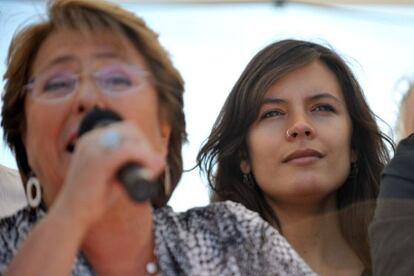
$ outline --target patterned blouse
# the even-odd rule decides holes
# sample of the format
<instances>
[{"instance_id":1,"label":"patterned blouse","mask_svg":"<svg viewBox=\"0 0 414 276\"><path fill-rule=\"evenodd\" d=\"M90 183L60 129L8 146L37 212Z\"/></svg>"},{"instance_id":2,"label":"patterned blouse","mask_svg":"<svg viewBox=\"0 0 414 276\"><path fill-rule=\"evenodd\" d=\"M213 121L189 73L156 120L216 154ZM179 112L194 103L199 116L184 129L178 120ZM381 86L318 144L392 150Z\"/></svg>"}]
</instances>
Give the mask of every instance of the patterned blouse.
<instances>
[{"instance_id":1,"label":"patterned blouse","mask_svg":"<svg viewBox=\"0 0 414 276\"><path fill-rule=\"evenodd\" d=\"M153 214L155 237L155 253L158 259L161 275L315 275L277 230L264 221L255 213L236 203L228 201L227 202L215 203L205 207L195 208L182 213L176 213L169 207L154 210ZM6 270L7 265L16 253L19 245L25 238L30 230L45 214L43 210L26 207L9 217L0 220L0 273ZM96 275L83 254L79 253L75 260L72 275Z\"/></svg>"}]
</instances>

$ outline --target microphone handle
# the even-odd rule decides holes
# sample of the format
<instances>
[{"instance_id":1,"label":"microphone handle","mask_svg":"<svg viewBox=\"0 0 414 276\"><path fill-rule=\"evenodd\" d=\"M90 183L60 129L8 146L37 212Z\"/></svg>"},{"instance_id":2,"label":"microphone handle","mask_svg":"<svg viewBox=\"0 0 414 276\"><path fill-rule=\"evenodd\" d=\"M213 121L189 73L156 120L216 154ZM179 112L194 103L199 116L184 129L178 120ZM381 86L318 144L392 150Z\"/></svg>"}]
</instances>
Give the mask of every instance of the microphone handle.
<instances>
[{"instance_id":1,"label":"microphone handle","mask_svg":"<svg viewBox=\"0 0 414 276\"><path fill-rule=\"evenodd\" d=\"M149 179L144 169L135 163L131 162L126 164L118 171L117 176L118 179L123 185L131 199L138 202L142 202L152 198L158 193L159 183L153 181Z\"/></svg>"}]
</instances>

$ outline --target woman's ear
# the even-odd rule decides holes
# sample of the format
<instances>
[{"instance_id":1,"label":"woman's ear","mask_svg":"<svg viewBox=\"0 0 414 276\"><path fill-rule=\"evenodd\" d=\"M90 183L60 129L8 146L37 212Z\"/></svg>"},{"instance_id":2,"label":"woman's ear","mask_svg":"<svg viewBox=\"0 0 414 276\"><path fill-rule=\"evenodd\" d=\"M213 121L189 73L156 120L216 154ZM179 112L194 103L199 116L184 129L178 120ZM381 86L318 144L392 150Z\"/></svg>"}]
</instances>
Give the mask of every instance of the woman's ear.
<instances>
[{"instance_id":1,"label":"woman's ear","mask_svg":"<svg viewBox=\"0 0 414 276\"><path fill-rule=\"evenodd\" d=\"M240 169L243 173L244 174L249 174L251 172L251 168L250 164L248 160L244 159L245 160L241 160L240 165Z\"/></svg>"}]
</instances>

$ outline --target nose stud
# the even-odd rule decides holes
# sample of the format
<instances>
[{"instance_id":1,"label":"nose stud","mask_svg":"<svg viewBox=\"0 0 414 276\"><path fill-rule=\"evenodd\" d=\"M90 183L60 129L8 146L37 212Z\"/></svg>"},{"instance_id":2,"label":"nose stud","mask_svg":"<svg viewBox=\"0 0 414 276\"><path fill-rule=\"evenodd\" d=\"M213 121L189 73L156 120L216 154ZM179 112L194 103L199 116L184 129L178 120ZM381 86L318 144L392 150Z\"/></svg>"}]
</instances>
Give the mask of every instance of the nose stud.
<instances>
[{"instance_id":1,"label":"nose stud","mask_svg":"<svg viewBox=\"0 0 414 276\"><path fill-rule=\"evenodd\" d=\"M314 132L313 129L308 126L302 126L300 127L294 127L287 129L286 133L286 137L289 138L296 138L300 136L307 137L312 137Z\"/></svg>"},{"instance_id":2,"label":"nose stud","mask_svg":"<svg viewBox=\"0 0 414 276\"><path fill-rule=\"evenodd\" d=\"M293 137L294 134L290 132L290 129L287 129L286 133L287 137Z\"/></svg>"}]
</instances>

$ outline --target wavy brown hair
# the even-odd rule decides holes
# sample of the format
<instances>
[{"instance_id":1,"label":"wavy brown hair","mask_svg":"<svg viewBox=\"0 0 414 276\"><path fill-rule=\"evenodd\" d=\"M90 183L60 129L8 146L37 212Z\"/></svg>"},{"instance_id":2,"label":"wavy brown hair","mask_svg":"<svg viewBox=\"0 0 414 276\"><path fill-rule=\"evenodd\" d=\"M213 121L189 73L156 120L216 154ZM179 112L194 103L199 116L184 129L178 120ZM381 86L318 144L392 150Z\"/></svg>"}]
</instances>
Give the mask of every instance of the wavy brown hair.
<instances>
[{"instance_id":1,"label":"wavy brown hair","mask_svg":"<svg viewBox=\"0 0 414 276\"><path fill-rule=\"evenodd\" d=\"M161 107L170 123L172 131L169 142L167 161L169 165L171 176L171 189L175 188L181 176L183 167L181 149L187 137L185 126L185 119L183 109L183 101L184 83L179 73L172 63L166 50L160 45L157 34L150 29L141 18L115 5L104 1L92 0L54 0L48 2L47 16L43 21L26 26L14 36L9 49L7 61L7 69L4 76L5 84L5 90L3 96L2 119L1 124L4 130L4 139L16 156L17 163L23 183L26 183L31 171L28 161L26 150L22 140L22 135L26 128L24 104L26 95L23 88L28 83L32 65L38 51L46 39L51 33L61 29L72 29L86 34L90 33L111 32L115 36L123 36L130 40L135 47L143 56L152 74ZM153 201L154 206L164 206L169 199L169 195L165 195L164 191L160 191L159 195Z\"/></svg>"},{"instance_id":2,"label":"wavy brown hair","mask_svg":"<svg viewBox=\"0 0 414 276\"><path fill-rule=\"evenodd\" d=\"M389 153L386 146L386 140L393 147L391 139L381 132L376 124L375 117L366 102L361 88L352 72L342 58L331 49L311 42L295 40L285 40L269 45L254 56L243 72L231 91L218 117L208 138L204 143L197 157L197 165L206 176L212 189L212 201L232 200L240 203L252 210L257 212L266 220L281 231L280 224L277 215L266 201L263 193L258 185L247 185L242 182L243 174L240 168L240 162L248 156L246 138L250 128L257 118L263 97L270 87L289 73L310 63L317 60L323 63L334 73L341 88L352 124L351 148L357 153L357 166L358 170L349 177L336 193L341 231L351 247L364 264L366 269L371 270L367 230L372 217L379 188L380 178L380 173L389 159Z\"/></svg>"}]
</instances>

